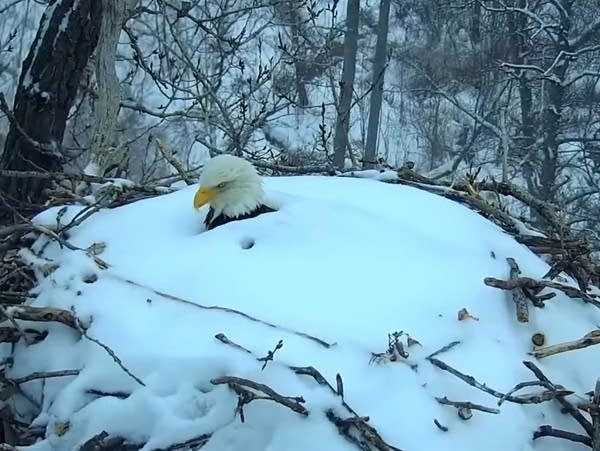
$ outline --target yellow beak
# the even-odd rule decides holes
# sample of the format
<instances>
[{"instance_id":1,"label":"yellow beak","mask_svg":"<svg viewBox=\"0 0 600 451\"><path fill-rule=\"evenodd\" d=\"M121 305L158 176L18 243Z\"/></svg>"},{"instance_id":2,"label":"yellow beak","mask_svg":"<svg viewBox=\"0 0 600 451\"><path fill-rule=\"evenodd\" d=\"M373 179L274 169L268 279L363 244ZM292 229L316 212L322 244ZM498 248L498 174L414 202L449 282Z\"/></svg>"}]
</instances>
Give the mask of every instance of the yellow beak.
<instances>
[{"instance_id":1,"label":"yellow beak","mask_svg":"<svg viewBox=\"0 0 600 451\"><path fill-rule=\"evenodd\" d=\"M210 202L216 197L216 193L214 189L201 187L196 193L194 199L194 208L197 209Z\"/></svg>"}]
</instances>

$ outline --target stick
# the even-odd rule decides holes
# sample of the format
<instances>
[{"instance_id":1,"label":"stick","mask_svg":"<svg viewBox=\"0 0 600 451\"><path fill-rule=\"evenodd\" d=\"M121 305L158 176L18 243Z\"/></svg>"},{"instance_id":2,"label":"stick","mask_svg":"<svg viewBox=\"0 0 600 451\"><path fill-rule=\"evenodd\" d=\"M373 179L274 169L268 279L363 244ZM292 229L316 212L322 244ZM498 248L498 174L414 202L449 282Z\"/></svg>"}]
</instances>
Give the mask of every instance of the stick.
<instances>
[{"instance_id":1,"label":"stick","mask_svg":"<svg viewBox=\"0 0 600 451\"><path fill-rule=\"evenodd\" d=\"M427 357L427 359L429 359L435 356L448 351L457 345L461 343L460 341L454 341L434 352Z\"/></svg>"},{"instance_id":2,"label":"stick","mask_svg":"<svg viewBox=\"0 0 600 451\"><path fill-rule=\"evenodd\" d=\"M562 396L557 396L555 399L563 406L567 413L569 413L584 429L590 437L593 435L592 425L578 410L575 406L574 406ZM529 361L524 361L523 363L529 370L533 372L536 377L541 381L547 382L554 385L533 362Z\"/></svg>"},{"instance_id":3,"label":"stick","mask_svg":"<svg viewBox=\"0 0 600 451\"><path fill-rule=\"evenodd\" d=\"M427 358L431 363L439 368L448 372L459 378L468 384L485 392L497 398L506 400L520 404L530 404L535 402L528 399L510 396L497 391L486 386L486 385L479 382L472 376L464 374L445 363L435 358ZM546 401L545 398L544 400L540 400L540 402Z\"/></svg>"},{"instance_id":4,"label":"stick","mask_svg":"<svg viewBox=\"0 0 600 451\"><path fill-rule=\"evenodd\" d=\"M449 405L458 408L464 408L472 410L477 410L488 413L495 414L499 414L500 410L495 408L491 408L469 402L452 401L445 397L441 398L437 397L435 399L441 404L445 405Z\"/></svg>"},{"instance_id":5,"label":"stick","mask_svg":"<svg viewBox=\"0 0 600 451\"><path fill-rule=\"evenodd\" d=\"M60 377L72 376L76 376L80 374L80 370L75 369L73 370L62 370L43 372L35 372L23 377L12 379L6 379L18 385L34 380L41 379Z\"/></svg>"},{"instance_id":6,"label":"stick","mask_svg":"<svg viewBox=\"0 0 600 451\"><path fill-rule=\"evenodd\" d=\"M7 309L13 318L21 320L39 322L59 322L73 329L78 330L76 319L72 313L68 311L60 309L25 306L22 305L17 307L12 307Z\"/></svg>"},{"instance_id":7,"label":"stick","mask_svg":"<svg viewBox=\"0 0 600 451\"><path fill-rule=\"evenodd\" d=\"M517 288L535 290L541 288L552 288L561 291L568 296L572 298L579 298L600 308L600 303L595 299L596 295L592 295L584 292L577 288L565 285L557 282L545 280L537 280L527 277L519 277L513 280L502 280L491 277L488 277L483 280L486 285L505 290L513 290Z\"/></svg>"},{"instance_id":8,"label":"stick","mask_svg":"<svg viewBox=\"0 0 600 451\"><path fill-rule=\"evenodd\" d=\"M145 384L128 369L124 365L121 360L112 349L105 344L98 340L92 337L88 334L86 329L77 318L77 325L78 329L84 337L101 347L107 352L122 370L139 384L145 387Z\"/></svg>"},{"instance_id":9,"label":"stick","mask_svg":"<svg viewBox=\"0 0 600 451\"><path fill-rule=\"evenodd\" d=\"M560 387L555 386L549 382L543 381L531 381L527 382L523 382L518 384L512 389L502 398L498 402L499 407L506 399L506 397L512 395L523 388L533 386L541 386L549 390L538 394L533 394L520 396L519 398L532 400L532 403L538 403L552 399L553 399L559 396L567 396L573 394L574 392L569 390L565 390Z\"/></svg>"},{"instance_id":10,"label":"stick","mask_svg":"<svg viewBox=\"0 0 600 451\"><path fill-rule=\"evenodd\" d=\"M600 330L595 330L585 335L583 338L576 340L557 344L537 349L532 351L528 353L539 359L565 352L586 348L595 345L600 344Z\"/></svg>"},{"instance_id":11,"label":"stick","mask_svg":"<svg viewBox=\"0 0 600 451\"><path fill-rule=\"evenodd\" d=\"M154 137L158 148L160 152L165 159L177 172L183 181L188 185L194 184L194 180L184 168L182 164L173 154L170 149L167 148L158 137Z\"/></svg>"},{"instance_id":12,"label":"stick","mask_svg":"<svg viewBox=\"0 0 600 451\"><path fill-rule=\"evenodd\" d=\"M522 288L518 287L511 290L512 294L513 301L515 305L516 309L517 321L521 323L529 323L529 318L528 301ZM507 261L510 267L510 280L514 280L518 279L521 274L521 270L516 262L513 258L506 258Z\"/></svg>"},{"instance_id":13,"label":"stick","mask_svg":"<svg viewBox=\"0 0 600 451\"><path fill-rule=\"evenodd\" d=\"M223 377L216 378L209 381L214 385L226 384L241 395L251 393L251 399L250 399L244 403L248 403L255 399L266 399L274 401L287 407L295 412L305 416L308 416L308 410L301 404L306 401L301 397L289 397L281 395L271 388L264 384L238 377L225 376ZM248 388L264 393L267 396L259 396L255 393L248 391ZM236 390L240 388L243 390Z\"/></svg>"},{"instance_id":14,"label":"stick","mask_svg":"<svg viewBox=\"0 0 600 451\"><path fill-rule=\"evenodd\" d=\"M333 345L311 335L282 326L277 325L257 318L238 310L224 307L203 305L171 294L154 289L145 285L122 277L116 274L111 274L112 276L132 285L148 290L162 297L194 307L205 310L212 310L219 311L241 316L251 321L265 325L269 327L285 331L292 334L297 335L310 340L326 348L332 347Z\"/></svg>"},{"instance_id":15,"label":"stick","mask_svg":"<svg viewBox=\"0 0 600 451\"><path fill-rule=\"evenodd\" d=\"M590 438L586 436L558 429L556 429L549 425L544 425L539 427L537 431L535 431L533 435L533 439L535 440L541 437L554 437L563 439L578 443L581 443L591 447L592 443Z\"/></svg>"},{"instance_id":16,"label":"stick","mask_svg":"<svg viewBox=\"0 0 600 451\"><path fill-rule=\"evenodd\" d=\"M393 451L402 451L401 449L388 444L381 437L374 428L367 424L364 418L355 418L344 419L338 416L332 409L327 409L326 414L327 418L338 428L339 433L347 438L362 450Z\"/></svg>"}]
</instances>

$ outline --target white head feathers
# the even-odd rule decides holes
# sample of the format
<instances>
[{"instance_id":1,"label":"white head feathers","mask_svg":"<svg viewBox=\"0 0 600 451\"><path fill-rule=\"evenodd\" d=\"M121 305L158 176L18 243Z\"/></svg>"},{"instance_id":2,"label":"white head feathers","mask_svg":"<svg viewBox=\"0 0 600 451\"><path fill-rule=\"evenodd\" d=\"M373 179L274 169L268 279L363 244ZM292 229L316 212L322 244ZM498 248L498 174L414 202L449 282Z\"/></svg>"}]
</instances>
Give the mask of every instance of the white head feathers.
<instances>
[{"instance_id":1,"label":"white head feathers","mask_svg":"<svg viewBox=\"0 0 600 451\"><path fill-rule=\"evenodd\" d=\"M261 178L252 164L241 158L226 154L222 154L212 158L205 163L200 178L200 187L194 200L194 206L198 208L208 202L214 210L214 216L223 215L231 217L236 217L253 211L262 204L264 196Z\"/></svg>"}]
</instances>

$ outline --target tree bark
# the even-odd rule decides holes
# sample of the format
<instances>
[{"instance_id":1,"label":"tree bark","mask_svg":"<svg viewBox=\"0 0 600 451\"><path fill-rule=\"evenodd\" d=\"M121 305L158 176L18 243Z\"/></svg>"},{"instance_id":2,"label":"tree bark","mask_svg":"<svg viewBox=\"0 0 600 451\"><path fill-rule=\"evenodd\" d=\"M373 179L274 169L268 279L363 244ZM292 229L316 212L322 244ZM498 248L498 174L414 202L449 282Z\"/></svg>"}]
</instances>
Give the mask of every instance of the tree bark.
<instances>
[{"instance_id":1,"label":"tree bark","mask_svg":"<svg viewBox=\"0 0 600 451\"><path fill-rule=\"evenodd\" d=\"M13 108L14 120L11 124L0 163L0 169L23 171L57 171L62 168L64 157L60 150L68 115L77 94L81 77L89 58L97 44L101 18L101 3L94 0L55 0L50 2L41 21L36 37L23 64ZM0 181L0 191L11 204L25 212L33 205L44 203L44 191L50 180L2 177ZM0 217L7 217L6 212L0 212Z\"/></svg>"},{"instance_id":2,"label":"tree bark","mask_svg":"<svg viewBox=\"0 0 600 451\"><path fill-rule=\"evenodd\" d=\"M340 171L344 168L346 152L349 144L348 140L349 126L356 62L358 35L360 0L348 0L346 20L346 27L344 41L344 57L338 109L335 128L333 166Z\"/></svg>"},{"instance_id":3,"label":"tree bark","mask_svg":"<svg viewBox=\"0 0 600 451\"><path fill-rule=\"evenodd\" d=\"M92 135L90 150L90 160L84 171L88 175L102 176L110 165L118 161L119 153L116 148L115 138L117 126L117 122L121 98L120 86L115 67L115 60L118 41L128 5L128 0L102 0L102 19L96 59L97 98L94 104L94 131Z\"/></svg>"},{"instance_id":4,"label":"tree bark","mask_svg":"<svg viewBox=\"0 0 600 451\"><path fill-rule=\"evenodd\" d=\"M384 84L384 77L386 62L387 42L390 8L390 0L380 0L377 40L373 68L372 93L371 91L366 145L363 163L363 168L370 168L375 167L377 151L377 141L379 129L379 122Z\"/></svg>"}]
</instances>

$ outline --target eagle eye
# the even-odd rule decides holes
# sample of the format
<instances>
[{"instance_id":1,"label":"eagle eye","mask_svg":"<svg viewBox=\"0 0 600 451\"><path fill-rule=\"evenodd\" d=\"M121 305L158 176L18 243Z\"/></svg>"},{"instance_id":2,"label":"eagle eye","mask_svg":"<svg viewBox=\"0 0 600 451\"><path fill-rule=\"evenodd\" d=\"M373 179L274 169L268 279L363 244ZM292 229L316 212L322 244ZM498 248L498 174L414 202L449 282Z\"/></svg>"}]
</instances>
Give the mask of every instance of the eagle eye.
<instances>
[{"instance_id":1,"label":"eagle eye","mask_svg":"<svg viewBox=\"0 0 600 451\"><path fill-rule=\"evenodd\" d=\"M217 188L221 189L225 187L227 185L225 184L227 183L223 182L219 184L218 183Z\"/></svg>"}]
</instances>

